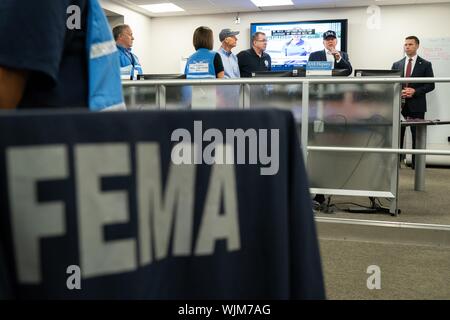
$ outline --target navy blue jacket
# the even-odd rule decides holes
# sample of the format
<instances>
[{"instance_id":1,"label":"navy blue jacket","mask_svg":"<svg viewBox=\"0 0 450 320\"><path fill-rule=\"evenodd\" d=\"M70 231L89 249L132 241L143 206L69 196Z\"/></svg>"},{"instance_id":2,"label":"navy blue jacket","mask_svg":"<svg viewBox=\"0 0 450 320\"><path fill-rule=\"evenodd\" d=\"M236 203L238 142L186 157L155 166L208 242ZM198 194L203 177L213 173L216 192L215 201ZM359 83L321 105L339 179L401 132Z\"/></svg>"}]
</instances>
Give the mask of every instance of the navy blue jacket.
<instances>
[{"instance_id":1,"label":"navy blue jacket","mask_svg":"<svg viewBox=\"0 0 450 320\"><path fill-rule=\"evenodd\" d=\"M433 91L435 88L435 83L412 83L407 86L415 89L416 91L412 98L406 99L405 106L412 112L426 112L427 110L426 93ZM432 67L432 63L418 56L412 72L410 77L434 77L434 75ZM402 77L404 77L405 63L406 58L402 58L402 59L394 63L393 64L391 70L402 70Z\"/></svg>"}]
</instances>

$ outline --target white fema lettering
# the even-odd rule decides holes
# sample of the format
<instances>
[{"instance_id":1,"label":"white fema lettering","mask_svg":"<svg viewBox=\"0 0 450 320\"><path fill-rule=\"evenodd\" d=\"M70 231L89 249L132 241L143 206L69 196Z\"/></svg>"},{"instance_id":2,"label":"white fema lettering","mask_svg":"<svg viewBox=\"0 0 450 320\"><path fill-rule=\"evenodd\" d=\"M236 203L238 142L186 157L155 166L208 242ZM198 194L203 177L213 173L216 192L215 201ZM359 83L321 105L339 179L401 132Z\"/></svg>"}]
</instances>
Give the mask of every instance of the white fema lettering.
<instances>
[{"instance_id":1,"label":"white fema lettering","mask_svg":"<svg viewBox=\"0 0 450 320\"><path fill-rule=\"evenodd\" d=\"M259 164L263 166L260 170L260 175L276 175L279 170L279 129L248 129L245 131L242 129L225 129L225 139L221 130L212 128L203 131L203 126L202 121L194 121L194 137L192 137L190 132L186 129L182 128L177 129L171 134L171 142L178 142L172 150L171 158L173 163L177 165L184 164L236 164L249 164L254 165ZM224 144L227 146L225 154L218 154L218 147ZM269 142L270 137L270 155L268 150ZM235 162L234 150L236 150L236 160ZM204 146L204 142L208 143Z\"/></svg>"},{"instance_id":2,"label":"white fema lettering","mask_svg":"<svg viewBox=\"0 0 450 320\"><path fill-rule=\"evenodd\" d=\"M139 142L134 146L136 151L136 164L132 167L132 145L125 143L77 144L73 148L73 153L69 153L69 147L64 145L11 147L6 150L6 159L11 220L18 281L25 284L40 284L42 280L42 260L41 244L43 239L67 236L66 225L67 221L66 204L63 199L47 202L38 200L39 182L58 180L74 183L76 205L77 235L82 279L133 271L159 260L172 256L194 256L213 255L217 241L225 240L228 251L237 251L241 249L235 165L212 165L209 184L204 192L205 202L198 230L195 234L193 224L196 193L196 165L169 165L166 184L162 184L160 147L159 143ZM136 199L138 226L137 236L109 241L105 239L104 228L109 225L130 223L129 199ZM136 195L126 190L103 191L101 185L102 178L134 176L136 183ZM217 157L226 153L226 145L217 145ZM74 164L74 178L68 167L72 160ZM73 154L74 159L69 159L69 154Z\"/></svg>"}]
</instances>

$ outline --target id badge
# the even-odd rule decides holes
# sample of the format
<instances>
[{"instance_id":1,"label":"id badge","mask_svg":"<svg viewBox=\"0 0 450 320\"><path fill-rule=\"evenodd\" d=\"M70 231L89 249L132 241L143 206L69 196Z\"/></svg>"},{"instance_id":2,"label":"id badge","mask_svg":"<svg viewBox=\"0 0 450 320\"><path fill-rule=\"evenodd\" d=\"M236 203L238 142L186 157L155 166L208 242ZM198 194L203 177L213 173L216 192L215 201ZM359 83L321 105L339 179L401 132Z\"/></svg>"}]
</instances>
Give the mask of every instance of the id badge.
<instances>
[{"instance_id":1,"label":"id badge","mask_svg":"<svg viewBox=\"0 0 450 320\"><path fill-rule=\"evenodd\" d=\"M138 74L139 74L137 69L135 67L133 70L133 76L132 74L133 79L132 77L133 80L137 80L137 78Z\"/></svg>"}]
</instances>

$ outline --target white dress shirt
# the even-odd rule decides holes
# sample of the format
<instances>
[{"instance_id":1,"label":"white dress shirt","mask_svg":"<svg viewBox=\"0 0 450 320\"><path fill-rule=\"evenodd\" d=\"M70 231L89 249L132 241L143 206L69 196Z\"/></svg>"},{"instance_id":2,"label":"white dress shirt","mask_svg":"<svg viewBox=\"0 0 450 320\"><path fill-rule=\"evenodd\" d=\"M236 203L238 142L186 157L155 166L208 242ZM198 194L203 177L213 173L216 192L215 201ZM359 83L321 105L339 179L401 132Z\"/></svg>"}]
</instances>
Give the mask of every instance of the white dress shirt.
<instances>
[{"instance_id":1,"label":"white dress shirt","mask_svg":"<svg viewBox=\"0 0 450 320\"><path fill-rule=\"evenodd\" d=\"M325 49L327 61L330 62L334 63L333 64L333 68L334 68L334 64L335 60L334 56L331 53L331 52Z\"/></svg>"},{"instance_id":2,"label":"white dress shirt","mask_svg":"<svg viewBox=\"0 0 450 320\"><path fill-rule=\"evenodd\" d=\"M416 55L410 58L412 58L411 64L412 63L411 73L412 75L417 59L418 56ZM406 58L405 62L404 71L404 76L406 76L406 71L407 67L410 57L409 58L406 54L405 58Z\"/></svg>"}]
</instances>

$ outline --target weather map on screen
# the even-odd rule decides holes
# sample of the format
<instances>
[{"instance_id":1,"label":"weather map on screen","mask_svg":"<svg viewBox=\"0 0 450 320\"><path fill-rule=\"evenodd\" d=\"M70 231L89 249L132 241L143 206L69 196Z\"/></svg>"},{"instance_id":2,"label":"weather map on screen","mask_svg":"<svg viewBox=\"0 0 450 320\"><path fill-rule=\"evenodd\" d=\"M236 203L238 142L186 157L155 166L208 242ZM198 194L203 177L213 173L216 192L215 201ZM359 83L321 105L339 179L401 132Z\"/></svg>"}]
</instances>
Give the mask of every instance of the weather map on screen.
<instances>
[{"instance_id":1,"label":"weather map on screen","mask_svg":"<svg viewBox=\"0 0 450 320\"><path fill-rule=\"evenodd\" d=\"M262 32L266 34L267 44L266 53L270 55L272 60L272 70L276 71L291 70L296 67L301 67L306 65L311 52L323 50L323 41L322 34L328 30L332 30L336 32L338 41L336 50L346 51L347 39L347 20L319 20L317 21L289 22L265 23L252 23L250 27L250 32L252 36L255 32Z\"/></svg>"}]
</instances>

